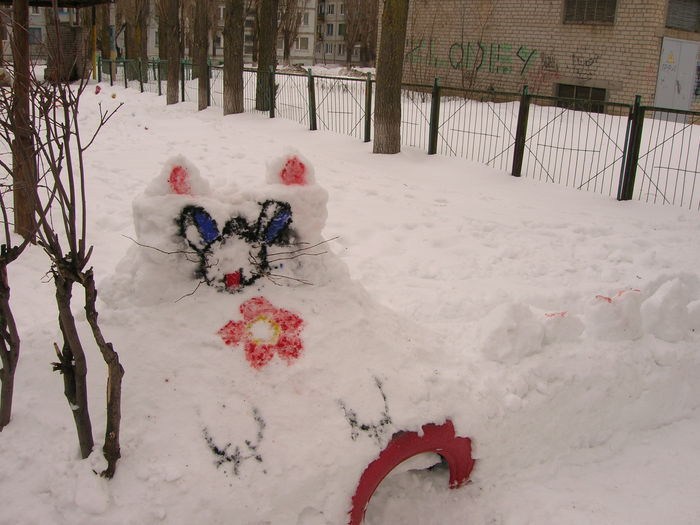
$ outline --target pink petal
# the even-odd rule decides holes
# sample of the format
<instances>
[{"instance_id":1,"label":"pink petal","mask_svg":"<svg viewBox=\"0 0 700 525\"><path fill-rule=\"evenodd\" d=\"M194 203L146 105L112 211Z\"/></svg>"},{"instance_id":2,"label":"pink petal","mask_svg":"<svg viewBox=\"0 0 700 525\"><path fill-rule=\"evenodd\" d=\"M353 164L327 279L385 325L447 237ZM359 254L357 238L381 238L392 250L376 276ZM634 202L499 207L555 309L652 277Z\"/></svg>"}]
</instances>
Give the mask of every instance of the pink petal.
<instances>
[{"instance_id":1,"label":"pink petal","mask_svg":"<svg viewBox=\"0 0 700 525\"><path fill-rule=\"evenodd\" d=\"M242 341L246 334L246 323L242 321L234 322L236 321L230 321L217 332L227 345L237 345Z\"/></svg>"},{"instance_id":2,"label":"pink petal","mask_svg":"<svg viewBox=\"0 0 700 525\"><path fill-rule=\"evenodd\" d=\"M256 369L259 369L266 365L274 356L272 345L264 344L257 344L252 341L246 341L245 350L246 358L252 367Z\"/></svg>"},{"instance_id":3,"label":"pink petal","mask_svg":"<svg viewBox=\"0 0 700 525\"><path fill-rule=\"evenodd\" d=\"M276 308L268 301L263 297L255 297L257 298L252 298L240 305L240 311L246 321L254 319L263 314L274 315Z\"/></svg>"},{"instance_id":4,"label":"pink petal","mask_svg":"<svg viewBox=\"0 0 700 525\"><path fill-rule=\"evenodd\" d=\"M303 350L303 344L300 338L295 335L282 334L274 346L279 356L290 364L292 360L298 358Z\"/></svg>"}]
</instances>

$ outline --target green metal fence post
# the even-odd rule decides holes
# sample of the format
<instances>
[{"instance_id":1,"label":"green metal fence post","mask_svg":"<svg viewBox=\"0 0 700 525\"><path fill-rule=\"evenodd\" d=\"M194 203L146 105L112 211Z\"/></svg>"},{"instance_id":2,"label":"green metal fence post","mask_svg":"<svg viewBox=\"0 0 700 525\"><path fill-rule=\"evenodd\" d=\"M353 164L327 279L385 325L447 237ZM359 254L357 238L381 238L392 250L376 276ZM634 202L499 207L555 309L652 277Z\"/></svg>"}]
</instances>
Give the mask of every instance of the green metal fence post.
<instances>
[{"instance_id":1,"label":"green metal fence post","mask_svg":"<svg viewBox=\"0 0 700 525\"><path fill-rule=\"evenodd\" d=\"M520 103L514 146L513 164L511 172L512 176L520 177L522 173L522 166L524 158L530 103L530 96L528 92L528 87L524 85Z\"/></svg>"},{"instance_id":2,"label":"green metal fence post","mask_svg":"<svg viewBox=\"0 0 700 525\"><path fill-rule=\"evenodd\" d=\"M641 96L637 95L635 98L635 103L630 113L629 135L626 145L625 157L625 162L618 189L617 200L630 200L633 198L634 188L639 157L645 112L645 108L641 104Z\"/></svg>"},{"instance_id":3,"label":"green metal fence post","mask_svg":"<svg viewBox=\"0 0 700 525\"><path fill-rule=\"evenodd\" d=\"M110 86L113 86L113 69L114 65L112 60L110 60L108 61L109 65L109 70L110 82Z\"/></svg>"},{"instance_id":4,"label":"green metal fence post","mask_svg":"<svg viewBox=\"0 0 700 525\"><path fill-rule=\"evenodd\" d=\"M180 76L181 78L181 101L184 102L185 100L185 62L183 59L180 64L181 72Z\"/></svg>"},{"instance_id":5,"label":"green metal fence post","mask_svg":"<svg viewBox=\"0 0 700 525\"><path fill-rule=\"evenodd\" d=\"M157 69L156 77L158 85L158 96L162 96L161 75L161 63L160 59L156 59Z\"/></svg>"},{"instance_id":6,"label":"green metal fence post","mask_svg":"<svg viewBox=\"0 0 700 525\"><path fill-rule=\"evenodd\" d=\"M437 153L437 147L439 126L441 89L439 83L439 78L435 77L432 93L429 135L428 154L433 155Z\"/></svg>"},{"instance_id":7,"label":"green metal fence post","mask_svg":"<svg viewBox=\"0 0 700 525\"><path fill-rule=\"evenodd\" d=\"M366 78L365 97L365 107L364 130L364 142L371 142L371 131L372 109L372 75L369 71Z\"/></svg>"},{"instance_id":8,"label":"green metal fence post","mask_svg":"<svg viewBox=\"0 0 700 525\"><path fill-rule=\"evenodd\" d=\"M97 62L97 77L98 83L103 81L102 80L102 57L98 55Z\"/></svg>"},{"instance_id":9,"label":"green metal fence post","mask_svg":"<svg viewBox=\"0 0 700 525\"><path fill-rule=\"evenodd\" d=\"M126 59L122 61L123 69L124 83L124 87L127 88L128 88L127 69L127 61Z\"/></svg>"},{"instance_id":10,"label":"green metal fence post","mask_svg":"<svg viewBox=\"0 0 700 525\"><path fill-rule=\"evenodd\" d=\"M269 87L270 105L269 114L270 118L275 118L276 91L275 78L275 71L273 66L269 66Z\"/></svg>"},{"instance_id":11,"label":"green metal fence post","mask_svg":"<svg viewBox=\"0 0 700 525\"><path fill-rule=\"evenodd\" d=\"M139 58L138 61L138 72L140 88L140 92L142 93L144 92L143 71L143 63L141 58Z\"/></svg>"},{"instance_id":12,"label":"green metal fence post","mask_svg":"<svg viewBox=\"0 0 700 525\"><path fill-rule=\"evenodd\" d=\"M317 115L315 87L315 80L313 76L311 68L307 69L308 77L308 100L309 122L310 130L313 131L317 130Z\"/></svg>"}]
</instances>

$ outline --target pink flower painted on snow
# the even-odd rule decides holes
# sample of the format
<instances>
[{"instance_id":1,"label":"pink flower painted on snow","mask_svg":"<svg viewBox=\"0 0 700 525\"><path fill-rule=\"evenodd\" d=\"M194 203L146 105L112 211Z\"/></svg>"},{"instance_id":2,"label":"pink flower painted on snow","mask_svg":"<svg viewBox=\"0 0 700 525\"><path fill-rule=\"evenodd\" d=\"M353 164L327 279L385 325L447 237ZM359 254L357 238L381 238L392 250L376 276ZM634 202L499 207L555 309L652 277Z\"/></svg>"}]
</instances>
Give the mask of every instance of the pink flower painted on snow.
<instances>
[{"instance_id":1,"label":"pink flower painted on snow","mask_svg":"<svg viewBox=\"0 0 700 525\"><path fill-rule=\"evenodd\" d=\"M304 323L302 319L293 313L286 310L275 307L263 297L255 297L241 304L240 311L243 316L243 321L230 321L217 332L225 343L232 346L243 344L246 357L252 367L258 370L264 366L277 354L289 364L298 357L303 349L300 333Z\"/></svg>"}]
</instances>

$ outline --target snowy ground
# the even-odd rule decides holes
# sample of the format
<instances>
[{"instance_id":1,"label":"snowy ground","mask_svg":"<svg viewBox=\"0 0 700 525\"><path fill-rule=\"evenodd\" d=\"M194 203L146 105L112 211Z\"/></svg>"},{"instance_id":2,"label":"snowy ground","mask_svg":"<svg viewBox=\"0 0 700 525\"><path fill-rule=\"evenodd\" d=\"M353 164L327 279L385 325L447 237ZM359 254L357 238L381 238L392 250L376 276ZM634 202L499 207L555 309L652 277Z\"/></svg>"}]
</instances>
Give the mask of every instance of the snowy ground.
<instances>
[{"instance_id":1,"label":"snowy ground","mask_svg":"<svg viewBox=\"0 0 700 525\"><path fill-rule=\"evenodd\" d=\"M260 188L269 161L292 145L314 164L317 182L328 191L328 219L323 232L338 260L346 265L354 284L345 283L343 271L332 272L349 301L376 313L354 337L352 351L372 353L363 374L380 367L397 420L415 426L423 413L451 416L460 434L473 437L478 462L470 485L450 492L445 472L410 471L386 479L367 510L367 524L467 523L477 525L562 524L695 524L700 516L700 401L698 333L700 328L699 215L688 210L626 202L514 177L471 163L408 150L394 156L374 156L368 143L328 133L310 132L291 122L248 114L223 118L217 108L198 113L191 103L166 108L163 98L104 85L100 94L86 93L81 114L86 129L93 123L97 103L126 103L89 152L91 226L95 269L104 301L99 308L104 331L121 355L125 368L122 456L115 479L107 483L90 473L100 458L78 461L76 441L59 376L51 372L52 342L58 339L46 258L36 249L11 271L13 298L24 343L17 379L13 422L0 435L0 524L249 524L335 525L348 509L323 507L350 498L329 479L314 479L314 471L328 474L340 460L330 456L273 480L244 472L241 480L218 470L201 436L201 423L221 415L225 402L241 402L241 385L260 393L280 375L287 405L267 421L269 455L292 449L302 456L325 423L311 406L302 439L289 448L274 442L274 429L284 432L284 414L313 392L346 387L359 370L338 368L315 356L312 342L332 338L335 327L307 332L307 350L293 367L275 362L262 371L253 371L217 340L216 329L236 314L239 297L201 289L192 300L175 303L159 296L195 289L187 274L165 291L151 290L134 260L132 205L171 156L183 153L218 190L234 183L239 189ZM328 303L341 312L354 306L328 300L336 290L322 286L287 292L267 285L263 293L292 301L312 327L312 312L332 319ZM400 363L373 343L401 341L411 329L422 333L432 345L422 362ZM440 372L426 398L390 386L428 362ZM103 426L101 365L94 357L91 389L94 430L99 441ZM339 455L356 450L350 439L334 446ZM337 473L355 480L366 463ZM374 325L381 321L402 331L383 333ZM256 399L269 413L274 411L270 398ZM320 432L350 434L341 424ZM369 440L357 454L377 454ZM270 495L254 483L267 483L277 491ZM377 407L354 404L361 415ZM301 512L288 513L306 498ZM411 415L411 404L426 412Z\"/></svg>"}]
</instances>

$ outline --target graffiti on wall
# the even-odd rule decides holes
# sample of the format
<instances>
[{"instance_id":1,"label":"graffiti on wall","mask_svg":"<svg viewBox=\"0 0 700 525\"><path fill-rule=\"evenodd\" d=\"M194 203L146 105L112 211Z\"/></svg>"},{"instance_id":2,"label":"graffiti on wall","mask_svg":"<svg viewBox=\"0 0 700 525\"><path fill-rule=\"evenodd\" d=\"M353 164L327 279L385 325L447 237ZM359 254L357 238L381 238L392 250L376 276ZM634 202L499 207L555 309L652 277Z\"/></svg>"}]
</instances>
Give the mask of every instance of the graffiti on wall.
<instances>
[{"instance_id":1,"label":"graffiti on wall","mask_svg":"<svg viewBox=\"0 0 700 525\"><path fill-rule=\"evenodd\" d=\"M439 68L450 68L458 70L466 70L496 74L526 76L539 55L538 51L525 46L507 44L476 42L456 42L449 46L446 55L437 50L433 39L421 39L417 40L410 40L406 57L407 63L422 64Z\"/></svg>"},{"instance_id":2,"label":"graffiti on wall","mask_svg":"<svg viewBox=\"0 0 700 525\"><path fill-rule=\"evenodd\" d=\"M596 53L593 53L584 48L585 49L579 49L571 54L571 72L577 79L585 81L592 79L597 72L601 55Z\"/></svg>"}]
</instances>

